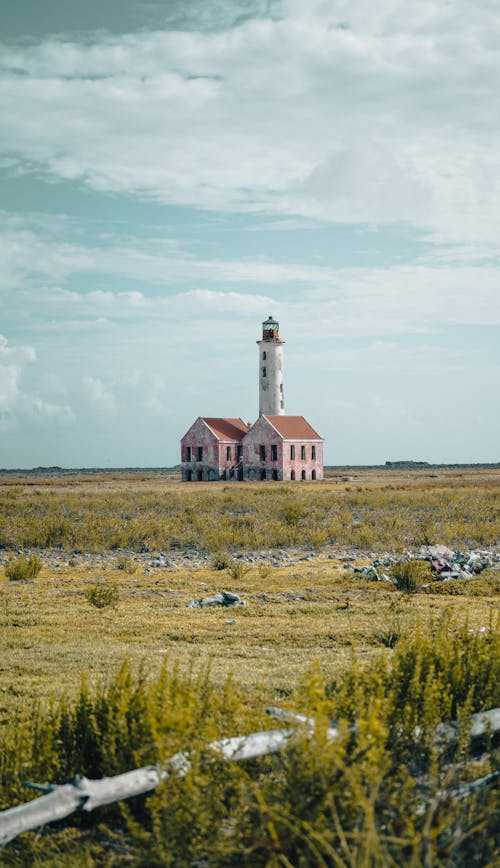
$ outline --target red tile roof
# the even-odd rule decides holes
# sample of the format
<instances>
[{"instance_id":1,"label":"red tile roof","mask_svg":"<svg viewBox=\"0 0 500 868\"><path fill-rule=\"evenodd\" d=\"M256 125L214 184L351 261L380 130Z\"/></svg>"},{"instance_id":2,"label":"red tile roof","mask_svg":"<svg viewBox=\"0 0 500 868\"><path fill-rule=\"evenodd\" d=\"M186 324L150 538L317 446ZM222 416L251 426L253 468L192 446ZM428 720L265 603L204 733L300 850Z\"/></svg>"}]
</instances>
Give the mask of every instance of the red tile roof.
<instances>
[{"instance_id":1,"label":"red tile roof","mask_svg":"<svg viewBox=\"0 0 500 868\"><path fill-rule=\"evenodd\" d=\"M202 419L213 432L219 440L229 440L240 441L250 427L239 418L227 418L205 417L201 417Z\"/></svg>"},{"instance_id":2,"label":"red tile roof","mask_svg":"<svg viewBox=\"0 0 500 868\"><path fill-rule=\"evenodd\" d=\"M322 440L320 436L311 426L303 416L269 415L264 416L285 440Z\"/></svg>"}]
</instances>

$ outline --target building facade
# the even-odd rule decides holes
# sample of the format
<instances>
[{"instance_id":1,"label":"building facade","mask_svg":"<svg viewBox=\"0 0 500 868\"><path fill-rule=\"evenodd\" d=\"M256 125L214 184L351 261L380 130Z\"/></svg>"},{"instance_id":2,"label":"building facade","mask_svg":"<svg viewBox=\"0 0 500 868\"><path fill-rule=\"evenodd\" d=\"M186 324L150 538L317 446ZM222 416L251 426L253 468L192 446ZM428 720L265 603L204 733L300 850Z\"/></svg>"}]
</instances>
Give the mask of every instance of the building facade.
<instances>
[{"instance_id":1,"label":"building facade","mask_svg":"<svg viewBox=\"0 0 500 868\"><path fill-rule=\"evenodd\" d=\"M243 479L301 480L323 479L323 440L302 416L268 415L261 415L248 431L242 439L243 453Z\"/></svg>"},{"instance_id":2,"label":"building facade","mask_svg":"<svg viewBox=\"0 0 500 868\"><path fill-rule=\"evenodd\" d=\"M279 323L270 316L262 325L262 339L257 342L259 349L259 417L253 425L244 423L240 418L226 417L198 417L181 440L181 457L182 477L184 481L244 480L319 480L323 478L323 440L303 416L286 416L284 410L284 388L283 341L279 335Z\"/></svg>"},{"instance_id":3,"label":"building facade","mask_svg":"<svg viewBox=\"0 0 500 868\"><path fill-rule=\"evenodd\" d=\"M212 481L224 479L242 479L242 439L250 427L240 419L234 418L198 417L181 440L182 481Z\"/></svg>"}]
</instances>

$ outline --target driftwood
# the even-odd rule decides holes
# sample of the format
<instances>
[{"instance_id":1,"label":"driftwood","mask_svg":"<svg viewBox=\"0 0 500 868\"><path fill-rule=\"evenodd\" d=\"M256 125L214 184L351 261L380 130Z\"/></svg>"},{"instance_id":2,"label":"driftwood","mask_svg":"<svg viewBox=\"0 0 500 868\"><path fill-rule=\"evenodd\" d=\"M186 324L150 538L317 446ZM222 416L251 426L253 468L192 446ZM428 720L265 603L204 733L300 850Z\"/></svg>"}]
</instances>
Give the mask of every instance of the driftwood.
<instances>
[{"instance_id":1,"label":"driftwood","mask_svg":"<svg viewBox=\"0 0 500 868\"><path fill-rule=\"evenodd\" d=\"M185 777L192 766L187 752L179 752L170 758L161 766L149 766L98 780L93 780L78 775L71 783L60 785L43 785L27 783L30 787L43 791L44 795L22 805L0 812L0 846L4 846L20 834L63 819L80 809L88 812L105 805L146 793L154 789L168 776ZM265 731L220 740L209 744L206 748L224 759L239 762L278 752L284 748L297 730L291 728ZM473 715L469 735L471 740L500 730L500 708ZM314 731L315 719L280 709L270 708L267 713L288 723L297 724L310 733ZM495 773L465 785L447 794L461 800L495 781L499 773ZM456 737L458 729L454 724L440 726L439 738L449 742ZM339 730L333 723L326 733L330 741L339 737Z\"/></svg>"},{"instance_id":2,"label":"driftwood","mask_svg":"<svg viewBox=\"0 0 500 868\"><path fill-rule=\"evenodd\" d=\"M70 784L46 786L28 783L31 787L42 790L44 795L32 801L0 813L0 847L4 845L22 833L65 818L78 810L91 811L99 807L148 792L154 789L166 778L172 775L183 778L191 768L191 762L187 753L179 752L170 758L161 766L149 766L98 780L92 780L79 775ZM277 752L284 748L296 729L266 731L221 740L209 744L207 748L223 758L238 762ZM273 709L269 709L273 716L280 716L288 720L292 718L310 729L314 728L314 721L301 715L293 715ZM337 728L330 728L327 733L331 739L337 736Z\"/></svg>"}]
</instances>

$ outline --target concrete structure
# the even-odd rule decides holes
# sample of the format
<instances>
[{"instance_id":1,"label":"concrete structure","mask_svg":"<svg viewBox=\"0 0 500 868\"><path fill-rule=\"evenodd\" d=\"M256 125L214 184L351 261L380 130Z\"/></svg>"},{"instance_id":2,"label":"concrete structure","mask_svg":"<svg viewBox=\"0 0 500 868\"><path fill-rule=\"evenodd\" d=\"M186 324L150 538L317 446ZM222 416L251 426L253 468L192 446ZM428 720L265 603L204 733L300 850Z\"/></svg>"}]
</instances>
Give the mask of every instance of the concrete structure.
<instances>
[{"instance_id":1,"label":"concrete structure","mask_svg":"<svg viewBox=\"0 0 500 868\"><path fill-rule=\"evenodd\" d=\"M263 338L257 342L259 347L259 419L251 426L238 418L220 417L198 417L181 440L182 477L183 481L212 481L225 479L244 480L319 480L323 478L323 440L303 416L285 416L284 411L283 341L279 336L279 323L270 316L263 324Z\"/></svg>"},{"instance_id":2,"label":"concrete structure","mask_svg":"<svg viewBox=\"0 0 500 868\"><path fill-rule=\"evenodd\" d=\"M257 341L259 348L259 415L284 415L284 380L283 357L283 346L285 342L279 336L279 323L270 316L263 324L262 340Z\"/></svg>"}]
</instances>

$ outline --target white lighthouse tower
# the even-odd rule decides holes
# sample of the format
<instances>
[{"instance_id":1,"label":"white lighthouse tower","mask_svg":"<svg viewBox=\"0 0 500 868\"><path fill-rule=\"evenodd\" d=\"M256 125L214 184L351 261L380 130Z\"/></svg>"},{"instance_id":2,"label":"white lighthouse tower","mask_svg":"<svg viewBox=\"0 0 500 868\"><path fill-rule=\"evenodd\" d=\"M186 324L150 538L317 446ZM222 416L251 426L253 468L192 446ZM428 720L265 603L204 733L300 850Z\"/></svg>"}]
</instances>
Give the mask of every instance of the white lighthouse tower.
<instances>
[{"instance_id":1,"label":"white lighthouse tower","mask_svg":"<svg viewBox=\"0 0 500 868\"><path fill-rule=\"evenodd\" d=\"M283 359L283 346L285 342L279 338L279 323L270 316L267 320L262 323L263 331L261 340L257 342L259 349L259 415L284 415L284 382Z\"/></svg>"}]
</instances>

